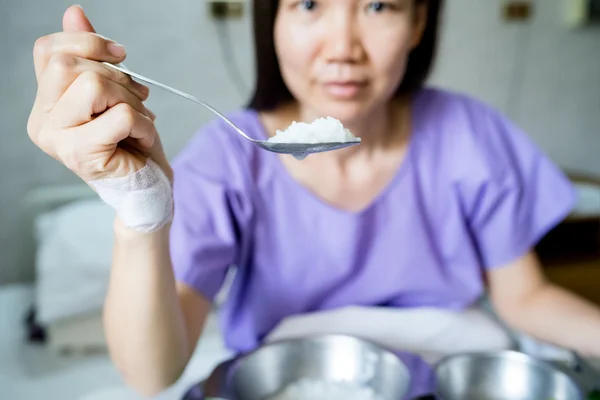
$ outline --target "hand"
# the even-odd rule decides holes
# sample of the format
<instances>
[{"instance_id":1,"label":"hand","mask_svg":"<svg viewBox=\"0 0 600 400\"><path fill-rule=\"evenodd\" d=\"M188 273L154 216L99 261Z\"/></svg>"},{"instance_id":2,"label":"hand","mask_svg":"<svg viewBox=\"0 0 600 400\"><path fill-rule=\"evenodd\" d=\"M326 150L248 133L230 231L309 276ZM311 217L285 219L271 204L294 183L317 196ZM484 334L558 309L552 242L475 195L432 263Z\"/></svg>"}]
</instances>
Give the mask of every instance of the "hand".
<instances>
[{"instance_id":1,"label":"hand","mask_svg":"<svg viewBox=\"0 0 600 400\"><path fill-rule=\"evenodd\" d=\"M45 152L61 162L86 182L96 179L125 176L142 168L149 156L160 166L168 177L172 179L172 173L165 156L154 123L155 115L142 104L149 94L148 88L134 81L128 76L105 66L101 62L119 63L125 59L125 51L123 47L97 34L81 8L73 5L65 13L63 19L63 31L42 37L36 41L34 48L34 60L38 89L36 97L28 122L28 133L33 142Z\"/></svg>"}]
</instances>

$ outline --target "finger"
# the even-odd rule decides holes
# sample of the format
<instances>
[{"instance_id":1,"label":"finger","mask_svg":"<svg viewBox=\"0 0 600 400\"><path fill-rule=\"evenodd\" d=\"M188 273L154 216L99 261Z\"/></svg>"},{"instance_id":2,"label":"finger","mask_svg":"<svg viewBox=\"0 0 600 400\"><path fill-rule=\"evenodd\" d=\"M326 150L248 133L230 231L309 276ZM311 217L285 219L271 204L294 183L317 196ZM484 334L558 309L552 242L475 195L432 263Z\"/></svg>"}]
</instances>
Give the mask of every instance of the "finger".
<instances>
[{"instance_id":1,"label":"finger","mask_svg":"<svg viewBox=\"0 0 600 400\"><path fill-rule=\"evenodd\" d=\"M103 61L111 63L121 63L125 58L125 51L123 46L94 33L86 32L58 32L41 38L37 40L34 46L34 66L37 79L39 80L49 61L55 54L62 53L97 61Z\"/></svg>"},{"instance_id":2,"label":"finger","mask_svg":"<svg viewBox=\"0 0 600 400\"><path fill-rule=\"evenodd\" d=\"M142 148L149 149L153 146L157 133L155 125L149 117L141 113L130 105L125 103L119 103L85 125L81 134L93 139L97 144L104 145L115 145L128 138L134 139Z\"/></svg>"},{"instance_id":3,"label":"finger","mask_svg":"<svg viewBox=\"0 0 600 400\"><path fill-rule=\"evenodd\" d=\"M86 15L83 9L80 5L73 5L66 10L63 16L63 30L66 32L80 31L91 32L95 33L95 30Z\"/></svg>"},{"instance_id":4,"label":"finger","mask_svg":"<svg viewBox=\"0 0 600 400\"><path fill-rule=\"evenodd\" d=\"M157 133L154 140L154 144L149 150L148 154L150 158L160 166L163 171L167 176L172 183L173 179L173 172L165 153L161 142L160 135Z\"/></svg>"},{"instance_id":5,"label":"finger","mask_svg":"<svg viewBox=\"0 0 600 400\"><path fill-rule=\"evenodd\" d=\"M149 93L149 89L145 86L131 79L129 76L118 71L107 67L100 63L68 54L57 53L50 60L41 77L36 98L37 105L45 112L51 111L54 106L69 87L77 78L78 76L87 71L96 73L122 86L142 101L147 100Z\"/></svg>"},{"instance_id":6,"label":"finger","mask_svg":"<svg viewBox=\"0 0 600 400\"><path fill-rule=\"evenodd\" d=\"M136 110L152 119L153 115L136 96L122 86L96 72L86 71L77 77L75 81L68 88L49 113L49 123L56 128L66 128L81 125L90 121L99 114L120 103L126 103Z\"/></svg>"}]
</instances>

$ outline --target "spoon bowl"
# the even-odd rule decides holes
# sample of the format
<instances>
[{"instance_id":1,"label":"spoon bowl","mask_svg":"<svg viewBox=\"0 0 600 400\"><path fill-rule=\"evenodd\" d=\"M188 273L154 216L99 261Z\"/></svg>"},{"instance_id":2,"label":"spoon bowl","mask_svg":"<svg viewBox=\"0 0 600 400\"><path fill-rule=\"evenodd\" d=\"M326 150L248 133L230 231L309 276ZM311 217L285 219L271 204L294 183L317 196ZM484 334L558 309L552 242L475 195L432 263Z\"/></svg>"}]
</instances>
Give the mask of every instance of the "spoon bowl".
<instances>
[{"instance_id":1,"label":"spoon bowl","mask_svg":"<svg viewBox=\"0 0 600 400\"><path fill-rule=\"evenodd\" d=\"M304 159L307 155L317 153L341 149L360 143L359 141L343 142L312 143L286 143L255 140L255 144L264 149L276 153L285 154L289 154L300 160Z\"/></svg>"}]
</instances>

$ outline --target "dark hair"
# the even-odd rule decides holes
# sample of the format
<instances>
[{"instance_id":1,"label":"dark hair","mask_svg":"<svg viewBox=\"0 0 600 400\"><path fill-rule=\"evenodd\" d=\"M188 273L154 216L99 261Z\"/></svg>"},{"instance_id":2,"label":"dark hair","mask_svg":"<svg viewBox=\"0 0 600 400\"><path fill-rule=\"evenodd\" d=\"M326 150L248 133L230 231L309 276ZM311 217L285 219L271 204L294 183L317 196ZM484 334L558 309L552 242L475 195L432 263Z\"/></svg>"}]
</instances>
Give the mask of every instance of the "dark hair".
<instances>
[{"instance_id":1,"label":"dark hair","mask_svg":"<svg viewBox=\"0 0 600 400\"><path fill-rule=\"evenodd\" d=\"M253 15L253 27L254 35L256 75L254 92L250 101L248 107L260 111L269 111L286 102L294 99L282 78L275 50L274 37L273 33L279 0L254 0ZM436 51L439 26L439 17L443 4L443 0L415 0L418 4L427 3L427 20L422 39L417 47L410 53L404 78L396 92L396 97L412 93L420 88L426 80L432 68Z\"/></svg>"}]
</instances>

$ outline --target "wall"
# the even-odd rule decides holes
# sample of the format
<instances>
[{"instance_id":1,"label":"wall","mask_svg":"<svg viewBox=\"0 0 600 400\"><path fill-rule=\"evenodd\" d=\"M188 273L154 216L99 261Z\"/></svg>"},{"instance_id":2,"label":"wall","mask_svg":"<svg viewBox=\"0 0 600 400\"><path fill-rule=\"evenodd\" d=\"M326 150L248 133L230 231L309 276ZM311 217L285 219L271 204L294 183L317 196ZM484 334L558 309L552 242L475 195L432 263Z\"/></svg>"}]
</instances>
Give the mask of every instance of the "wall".
<instances>
[{"instance_id":1,"label":"wall","mask_svg":"<svg viewBox=\"0 0 600 400\"><path fill-rule=\"evenodd\" d=\"M445 27L438 64L432 82L451 88L468 92L501 109L520 125L562 167L600 175L600 47L600 26L572 30L564 26L562 12L566 0L536 0L533 19L526 23L508 24L499 19L501 0L447 0Z\"/></svg>"},{"instance_id":2,"label":"wall","mask_svg":"<svg viewBox=\"0 0 600 400\"><path fill-rule=\"evenodd\" d=\"M525 129L557 162L565 167L600 174L600 71L600 31L596 28L569 32L562 24L561 0L538 0L534 19L526 24L505 24L499 19L501 0L447 0L444 33L437 67L432 79L435 84L473 94L504 111ZM25 129L36 86L31 53L33 42L37 37L61 29L62 11L72 3L62 0L51 1L33 0L22 2L0 0L0 35L3 53L0 64L3 80L0 89L0 255L0 284L31 278L31 270L18 270L21 205L25 192L39 185L77 182L70 172L42 153L30 143ZM216 27L207 17L205 1L174 0L167 3L130 0L126 2L82 0L82 4L99 32L124 44L128 52L127 65L132 69L208 100L216 107L225 111L236 108L245 102L249 90L239 91L228 76L222 62ZM211 118L211 114L182 99L154 88L148 105L158 116L157 123L169 157L175 155L197 128ZM250 23L247 19L230 24L230 36L234 41L234 55L248 87L253 73L252 50L249 37Z\"/></svg>"}]
</instances>

